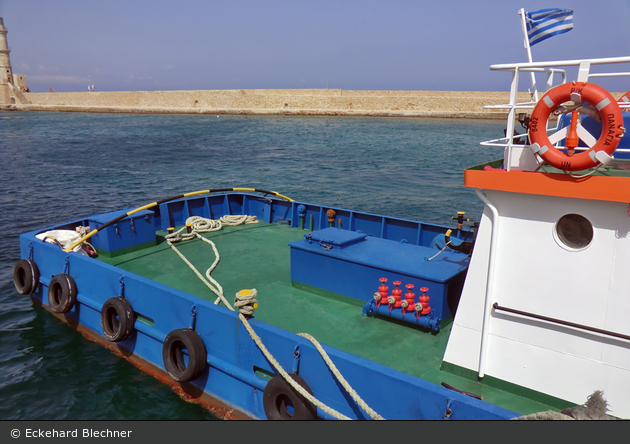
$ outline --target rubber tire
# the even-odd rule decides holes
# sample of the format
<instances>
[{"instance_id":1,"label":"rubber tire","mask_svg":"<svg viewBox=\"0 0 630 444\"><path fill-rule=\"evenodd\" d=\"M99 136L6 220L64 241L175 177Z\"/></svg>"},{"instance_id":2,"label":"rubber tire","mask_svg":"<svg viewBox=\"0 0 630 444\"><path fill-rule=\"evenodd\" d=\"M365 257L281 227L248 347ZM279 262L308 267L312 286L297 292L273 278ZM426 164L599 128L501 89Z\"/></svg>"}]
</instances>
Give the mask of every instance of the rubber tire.
<instances>
[{"instance_id":1,"label":"rubber tire","mask_svg":"<svg viewBox=\"0 0 630 444\"><path fill-rule=\"evenodd\" d=\"M191 381L197 379L205 369L207 358L207 352L203 341L199 335L193 330L185 328L171 331L167 336L163 344L163 359L165 368L170 377L175 381L182 383ZM185 365L183 359L183 350L188 350L188 366Z\"/></svg>"},{"instance_id":2,"label":"rubber tire","mask_svg":"<svg viewBox=\"0 0 630 444\"><path fill-rule=\"evenodd\" d=\"M107 300L104 304L101 311L101 325L104 337L112 342L122 342L129 338L133 330L135 320L133 310L131 304L125 299L121 297L114 297Z\"/></svg>"},{"instance_id":3,"label":"rubber tire","mask_svg":"<svg viewBox=\"0 0 630 444\"><path fill-rule=\"evenodd\" d=\"M24 259L18 261L15 266L13 276L15 287L19 294L24 295L29 295L35 292L38 288L40 275L37 265L30 259Z\"/></svg>"},{"instance_id":4,"label":"rubber tire","mask_svg":"<svg viewBox=\"0 0 630 444\"><path fill-rule=\"evenodd\" d=\"M264 390L263 397L263 407L268 420L317 420L317 408L300 394L280 375L275 375L267 384ZM309 386L301 377L291 372L290 376L311 395L313 394ZM293 415L287 409L287 405L293 406Z\"/></svg>"},{"instance_id":5,"label":"rubber tire","mask_svg":"<svg viewBox=\"0 0 630 444\"><path fill-rule=\"evenodd\" d=\"M74 281L68 274L60 274L52 277L48 289L48 301L51 310L56 313L66 313L72 309L76 301L78 291Z\"/></svg>"}]
</instances>

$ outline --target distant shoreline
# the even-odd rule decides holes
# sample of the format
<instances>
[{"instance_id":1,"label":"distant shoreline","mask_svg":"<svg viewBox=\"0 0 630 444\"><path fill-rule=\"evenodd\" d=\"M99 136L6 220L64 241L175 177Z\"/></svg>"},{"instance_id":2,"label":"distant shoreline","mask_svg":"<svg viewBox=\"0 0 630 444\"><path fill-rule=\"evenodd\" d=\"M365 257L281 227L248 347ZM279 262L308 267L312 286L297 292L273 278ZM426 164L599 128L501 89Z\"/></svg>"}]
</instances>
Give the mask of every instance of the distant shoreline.
<instances>
[{"instance_id":1,"label":"distant shoreline","mask_svg":"<svg viewBox=\"0 0 630 444\"><path fill-rule=\"evenodd\" d=\"M222 115L275 115L298 116L362 116L385 117L421 117L446 118L505 119L507 113L487 112L443 111L427 112L421 112L386 110L375 111L361 110L344 111L340 110L313 110L309 109L291 110L261 109L202 109L167 107L163 108L143 107L108 106L53 105L45 105L20 104L0 106L0 110L15 111L77 112L98 113L125 113L148 114L199 114Z\"/></svg>"},{"instance_id":2,"label":"distant shoreline","mask_svg":"<svg viewBox=\"0 0 630 444\"><path fill-rule=\"evenodd\" d=\"M11 104L0 105L0 109L22 111L79 112L106 113L181 114L248 115L311 115L336 116L415 117L496 119L505 119L508 110L494 109L484 109L484 105L495 105L508 103L510 95L506 92L467 91L385 91L373 90L357 91L334 89L265 89L260 90L121 91L109 92L65 92L23 93ZM529 95L519 93L519 101L529 101Z\"/></svg>"}]
</instances>

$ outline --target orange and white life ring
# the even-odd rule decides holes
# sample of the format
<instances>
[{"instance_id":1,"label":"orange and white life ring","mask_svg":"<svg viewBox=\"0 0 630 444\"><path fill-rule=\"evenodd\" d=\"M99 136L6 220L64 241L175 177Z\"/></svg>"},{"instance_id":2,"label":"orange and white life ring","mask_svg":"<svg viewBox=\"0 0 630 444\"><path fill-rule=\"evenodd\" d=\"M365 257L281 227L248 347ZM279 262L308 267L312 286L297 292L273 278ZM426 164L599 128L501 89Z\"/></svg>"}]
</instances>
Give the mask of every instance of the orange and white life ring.
<instances>
[{"instance_id":1,"label":"orange and white life ring","mask_svg":"<svg viewBox=\"0 0 630 444\"><path fill-rule=\"evenodd\" d=\"M533 150L546 162L552 166L565 171L579 171L594 167L602 162L606 158L610 159L625 131L623 127L623 119L620 107L612 95L600 86L584 82L574 82L559 85L551 89L542 97L533 110L529 125L529 136ZM547 123L551 113L568 101L578 101L590 103L596 108L602 123L602 131L595 144L585 151L570 155L553 146L547 134ZM606 155L598 154L603 151ZM572 123L574 130L576 123Z\"/></svg>"},{"instance_id":2,"label":"orange and white life ring","mask_svg":"<svg viewBox=\"0 0 630 444\"><path fill-rule=\"evenodd\" d=\"M629 91L622 95L618 101L618 103L627 102L625 103L630 102L630 91ZM622 111L630 111L630 108L627 108Z\"/></svg>"}]
</instances>

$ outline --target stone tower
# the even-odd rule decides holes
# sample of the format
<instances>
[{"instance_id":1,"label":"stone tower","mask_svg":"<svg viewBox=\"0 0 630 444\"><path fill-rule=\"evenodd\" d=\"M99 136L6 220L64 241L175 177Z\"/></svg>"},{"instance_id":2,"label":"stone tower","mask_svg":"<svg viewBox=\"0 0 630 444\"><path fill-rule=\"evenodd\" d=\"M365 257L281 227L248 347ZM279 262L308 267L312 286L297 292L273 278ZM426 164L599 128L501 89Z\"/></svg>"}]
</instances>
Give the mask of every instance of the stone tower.
<instances>
[{"instance_id":1,"label":"stone tower","mask_svg":"<svg viewBox=\"0 0 630 444\"><path fill-rule=\"evenodd\" d=\"M2 17L0 17L0 105L4 105L20 103L31 103L25 97L23 93L29 91L26 81L25 75L17 75L13 73L9 56L10 51L7 39L7 31Z\"/></svg>"},{"instance_id":2,"label":"stone tower","mask_svg":"<svg viewBox=\"0 0 630 444\"><path fill-rule=\"evenodd\" d=\"M10 103L11 91L12 90L11 86L13 83L13 75L9 55L10 51L7 40L7 31L4 25L3 18L0 16L0 104L5 104Z\"/></svg>"},{"instance_id":3,"label":"stone tower","mask_svg":"<svg viewBox=\"0 0 630 444\"><path fill-rule=\"evenodd\" d=\"M9 83L13 84L13 77L11 65L9 56L10 50L8 46L7 37L7 31L4 25L3 19L1 16L0 19L0 82L4 84Z\"/></svg>"}]
</instances>

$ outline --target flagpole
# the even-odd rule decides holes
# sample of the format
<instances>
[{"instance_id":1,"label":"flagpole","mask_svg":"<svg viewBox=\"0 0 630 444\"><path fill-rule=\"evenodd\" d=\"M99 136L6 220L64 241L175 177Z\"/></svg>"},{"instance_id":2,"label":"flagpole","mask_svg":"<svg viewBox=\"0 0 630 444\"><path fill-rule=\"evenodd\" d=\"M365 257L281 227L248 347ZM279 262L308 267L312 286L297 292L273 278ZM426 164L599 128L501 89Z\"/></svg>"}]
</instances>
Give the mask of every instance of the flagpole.
<instances>
[{"instance_id":1,"label":"flagpole","mask_svg":"<svg viewBox=\"0 0 630 444\"><path fill-rule=\"evenodd\" d=\"M527 31L527 27L526 23L525 12L522 7L518 12L521 18L521 22L524 41L524 45L527 53L529 63L533 62L530 43ZM536 83L535 72L530 72L531 78L533 94L532 97L534 101L538 102L538 96Z\"/></svg>"}]
</instances>

